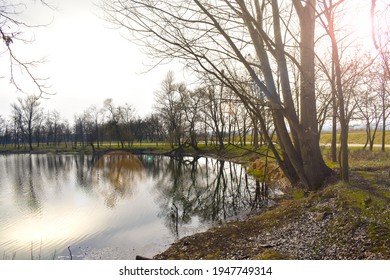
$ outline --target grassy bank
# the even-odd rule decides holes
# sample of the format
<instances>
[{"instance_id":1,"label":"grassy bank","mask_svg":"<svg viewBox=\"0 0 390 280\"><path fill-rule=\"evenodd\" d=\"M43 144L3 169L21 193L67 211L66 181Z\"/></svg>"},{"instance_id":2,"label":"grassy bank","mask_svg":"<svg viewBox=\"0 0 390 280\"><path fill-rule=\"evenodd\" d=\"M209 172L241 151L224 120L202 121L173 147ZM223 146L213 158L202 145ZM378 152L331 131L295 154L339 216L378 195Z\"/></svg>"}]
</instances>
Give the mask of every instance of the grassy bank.
<instances>
[{"instance_id":1,"label":"grassy bank","mask_svg":"<svg viewBox=\"0 0 390 280\"><path fill-rule=\"evenodd\" d=\"M62 143L57 145L33 145L33 150L31 150L26 146L22 146L18 147L13 145L6 145L0 146L0 153L89 153L93 152L91 145L84 145L86 146L79 145L75 146L69 143L65 144ZM150 149L154 151L163 151L165 152L170 150L170 146L165 143L149 143L141 144L137 143L130 147L127 145L123 148L128 149L140 150L143 149ZM98 146L95 144L95 152L103 152L106 150L121 150L122 148L116 144L102 144Z\"/></svg>"},{"instance_id":2,"label":"grassy bank","mask_svg":"<svg viewBox=\"0 0 390 280\"><path fill-rule=\"evenodd\" d=\"M148 154L177 155L167 143L136 143L129 147L128 144L123 148L117 145L112 145L106 144L100 145L93 150L90 145L83 147L79 145L75 147L71 145L67 145L45 146L47 145L34 146L32 152L26 147L22 147L18 148L10 145L0 147L0 153L4 154L21 153L36 153L40 154L45 153L84 153L89 154L94 152L98 154L104 153L109 151L124 150L136 154ZM224 159L240 163L247 163L252 160L267 154L267 148L264 146L257 149L250 145L240 147L233 145L226 145L224 149L220 150L218 146L212 145L199 144L197 150L191 147L187 147L180 151L180 155L197 156L211 156L215 158Z\"/></svg>"}]
</instances>

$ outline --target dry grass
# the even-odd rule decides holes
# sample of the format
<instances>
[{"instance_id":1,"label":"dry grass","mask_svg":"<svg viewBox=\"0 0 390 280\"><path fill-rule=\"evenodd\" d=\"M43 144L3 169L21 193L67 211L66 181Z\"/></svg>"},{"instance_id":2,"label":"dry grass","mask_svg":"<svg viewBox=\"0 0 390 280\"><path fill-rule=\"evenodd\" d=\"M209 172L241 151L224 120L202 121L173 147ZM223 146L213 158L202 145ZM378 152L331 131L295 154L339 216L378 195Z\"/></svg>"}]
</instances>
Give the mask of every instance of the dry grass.
<instances>
[{"instance_id":1,"label":"dry grass","mask_svg":"<svg viewBox=\"0 0 390 280\"><path fill-rule=\"evenodd\" d=\"M359 144L364 145L366 141L366 132L364 131L351 131L348 136L348 140L349 144ZM331 133L323 132L320 137L320 143L325 144L330 144L332 135ZM377 131L375 141L374 139L374 144L379 145L381 144L381 136L382 132L381 131ZM390 131L386 131L386 135L385 142L390 145ZM340 135L341 134L337 134L337 140L339 144Z\"/></svg>"}]
</instances>

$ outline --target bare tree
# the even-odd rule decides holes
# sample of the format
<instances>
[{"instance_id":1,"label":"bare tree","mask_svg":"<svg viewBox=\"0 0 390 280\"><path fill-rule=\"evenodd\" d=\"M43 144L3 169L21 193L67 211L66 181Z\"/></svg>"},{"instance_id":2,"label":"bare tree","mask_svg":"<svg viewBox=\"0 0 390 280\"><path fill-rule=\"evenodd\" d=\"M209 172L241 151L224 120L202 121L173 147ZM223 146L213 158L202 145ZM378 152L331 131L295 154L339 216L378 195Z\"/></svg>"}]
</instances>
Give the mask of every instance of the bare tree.
<instances>
[{"instance_id":1,"label":"bare tree","mask_svg":"<svg viewBox=\"0 0 390 280\"><path fill-rule=\"evenodd\" d=\"M115 105L112 99L108 98L109 99L104 100L104 104L103 109L99 110L96 108L93 109L92 117L95 123L95 126L98 130L98 121L99 117L102 121L105 119L105 132L109 134L110 142L111 147L111 140L115 140L118 141L118 147L124 148L126 140L130 146L133 137L134 131L132 131L132 123L134 119L134 107L126 103L123 105Z\"/></svg>"},{"instance_id":2,"label":"bare tree","mask_svg":"<svg viewBox=\"0 0 390 280\"><path fill-rule=\"evenodd\" d=\"M6 121L3 117L4 116L0 115L0 145L3 145L4 147L6 140L5 142L6 128L7 128Z\"/></svg>"},{"instance_id":3,"label":"bare tree","mask_svg":"<svg viewBox=\"0 0 390 280\"><path fill-rule=\"evenodd\" d=\"M77 147L78 143L79 141L81 145L84 150L86 142L85 126L85 122L82 115L75 115L74 118L73 130L74 138L74 147Z\"/></svg>"},{"instance_id":4,"label":"bare tree","mask_svg":"<svg viewBox=\"0 0 390 280\"><path fill-rule=\"evenodd\" d=\"M30 150L33 150L33 145L32 147L33 139L33 134L36 124L39 123L38 119L42 116L41 112L41 108L39 108L40 104L36 96L30 95L23 99L18 97L18 102L11 105L13 109L16 122L20 130L23 137L29 145Z\"/></svg>"},{"instance_id":5,"label":"bare tree","mask_svg":"<svg viewBox=\"0 0 390 280\"><path fill-rule=\"evenodd\" d=\"M318 17L330 40L331 50L331 61L327 70L323 68L329 80L332 94L333 117L332 150L332 160L336 159L335 150L336 152L336 115L340 125L340 143L341 143L339 156L341 175L342 181L349 181L348 141L349 125L354 115L357 104L358 105L356 96L359 96L365 86L361 84L368 69L372 62L372 59L367 59L357 45L353 45L353 39L349 37L354 33L342 20L346 14L354 12L351 8L350 2L343 0L336 1L330 0L321 0L319 3ZM351 46L355 47L355 52L351 53Z\"/></svg>"},{"instance_id":6,"label":"bare tree","mask_svg":"<svg viewBox=\"0 0 390 280\"><path fill-rule=\"evenodd\" d=\"M118 107L119 113L121 117L120 120L120 125L121 129L123 132L123 136L128 142L129 147L130 145L130 141L134 136L133 137L134 132L132 131L130 126L134 119L135 119L134 114L135 111L132 105L126 103L123 105Z\"/></svg>"},{"instance_id":7,"label":"bare tree","mask_svg":"<svg viewBox=\"0 0 390 280\"><path fill-rule=\"evenodd\" d=\"M89 107L88 111L92 118L94 124L95 136L97 147L98 148L100 147L101 129L100 129L103 122L104 116L104 110L103 108L99 108L95 105L93 105Z\"/></svg>"},{"instance_id":8,"label":"bare tree","mask_svg":"<svg viewBox=\"0 0 390 280\"><path fill-rule=\"evenodd\" d=\"M390 86L389 88L390 80L390 76L382 76L380 79L381 82L379 91L381 99L382 119L382 130L381 145L381 149L384 153L385 150L386 142L386 129L388 125L387 121L390 116Z\"/></svg>"},{"instance_id":9,"label":"bare tree","mask_svg":"<svg viewBox=\"0 0 390 280\"><path fill-rule=\"evenodd\" d=\"M104 107L107 112L108 112L108 117L109 119L108 124L111 128L113 132L113 136L115 137L118 142L118 146L119 146L119 142L123 149L126 136L126 132L123 128L125 121L124 121L127 113L127 109L120 106L115 106L112 99L110 98L105 100L104 101Z\"/></svg>"},{"instance_id":10,"label":"bare tree","mask_svg":"<svg viewBox=\"0 0 390 280\"><path fill-rule=\"evenodd\" d=\"M101 112L102 111L98 110L96 106L92 105L84 111L82 115L80 115L79 120L84 124L82 124L87 145L91 146L93 151L95 151L95 144L96 142L98 148L99 146L99 123Z\"/></svg>"},{"instance_id":11,"label":"bare tree","mask_svg":"<svg viewBox=\"0 0 390 280\"><path fill-rule=\"evenodd\" d=\"M371 11L372 35L373 43L375 47L378 51L383 61L384 67L384 72L387 72L387 75L389 75L390 69L389 61L390 51L390 44L389 40L390 34L390 22L389 18L390 10L390 5L387 1L383 0L371 0Z\"/></svg>"},{"instance_id":12,"label":"bare tree","mask_svg":"<svg viewBox=\"0 0 390 280\"><path fill-rule=\"evenodd\" d=\"M385 151L386 142L385 138L386 134L386 129L388 125L387 121L390 115L390 90L389 86L390 82L390 77L385 76L386 74L386 66L383 62L381 58L375 60L371 67L369 68L369 72L365 79L373 98L376 102L376 109L380 111L376 114L381 116L382 121L381 125L382 129L381 138L381 150ZM377 124L376 122L375 125L379 125L379 119Z\"/></svg>"},{"instance_id":13,"label":"bare tree","mask_svg":"<svg viewBox=\"0 0 390 280\"><path fill-rule=\"evenodd\" d=\"M175 145L182 146L183 128L184 120L183 103L184 91L186 91L185 85L181 83L176 83L174 79L174 73L170 70L161 84L161 89L155 92L155 107L166 127L168 132L168 136L170 140L170 144L173 149Z\"/></svg>"},{"instance_id":14,"label":"bare tree","mask_svg":"<svg viewBox=\"0 0 390 280\"><path fill-rule=\"evenodd\" d=\"M151 141L156 143L156 146L158 146L158 142L163 140L166 134L161 119L157 113L150 114L152 115L147 116L142 120L140 125L137 124L138 120L136 121L136 125L139 133L135 133L135 137L141 142L143 140Z\"/></svg>"},{"instance_id":15,"label":"bare tree","mask_svg":"<svg viewBox=\"0 0 390 280\"><path fill-rule=\"evenodd\" d=\"M371 11L372 35L373 43L379 54L381 59L381 70L379 75L381 82L381 87L379 91L382 101L382 151L385 151L385 143L386 125L386 121L390 113L386 112L390 106L388 101L390 93L389 87L390 77L390 64L389 66L390 55L390 5L387 1L379 0L372 0Z\"/></svg>"},{"instance_id":16,"label":"bare tree","mask_svg":"<svg viewBox=\"0 0 390 280\"><path fill-rule=\"evenodd\" d=\"M54 9L53 3L42 0L39 1L31 0L29 4L22 1L6 0L2 0L0 3L0 41L1 39L0 50L1 56L6 56L9 63L9 77L10 83L14 85L17 90L29 94L34 94L39 97L54 94L50 90L50 86L48 83L49 78L45 77L43 78L34 73L33 69L39 64L43 63L45 59L31 60L25 60L15 53L13 46L22 43L31 43L32 39L25 35L26 30L30 30L34 28L42 26L43 25L30 25L29 23L22 20L22 16L28 9L27 4L41 5L49 9ZM21 79L17 76L21 74L29 78L29 84L26 84L26 80L21 81Z\"/></svg>"},{"instance_id":17,"label":"bare tree","mask_svg":"<svg viewBox=\"0 0 390 280\"><path fill-rule=\"evenodd\" d=\"M201 110L202 96L200 95L198 90L190 91L192 90L184 90L180 91L183 108L184 120L184 125L185 137L187 138L186 143L196 150L198 150L198 126L200 119Z\"/></svg>"},{"instance_id":18,"label":"bare tree","mask_svg":"<svg viewBox=\"0 0 390 280\"><path fill-rule=\"evenodd\" d=\"M218 143L220 149L223 149L225 144L224 145L226 131L226 127L225 108L223 100L224 93L224 89L223 85L216 85L213 81L209 81L207 86L202 90L202 95L205 103L203 107L203 113L206 115L209 122L207 123L210 129L213 131L213 135Z\"/></svg>"},{"instance_id":19,"label":"bare tree","mask_svg":"<svg viewBox=\"0 0 390 280\"><path fill-rule=\"evenodd\" d=\"M360 119L365 122L366 132L366 142L362 149L365 149L369 143L369 150L372 151L376 134L380 121L382 117L379 104L378 103L378 97L376 93L371 91L372 90L368 88L368 89L356 96L357 102L356 102L358 110L357 114Z\"/></svg>"}]
</instances>

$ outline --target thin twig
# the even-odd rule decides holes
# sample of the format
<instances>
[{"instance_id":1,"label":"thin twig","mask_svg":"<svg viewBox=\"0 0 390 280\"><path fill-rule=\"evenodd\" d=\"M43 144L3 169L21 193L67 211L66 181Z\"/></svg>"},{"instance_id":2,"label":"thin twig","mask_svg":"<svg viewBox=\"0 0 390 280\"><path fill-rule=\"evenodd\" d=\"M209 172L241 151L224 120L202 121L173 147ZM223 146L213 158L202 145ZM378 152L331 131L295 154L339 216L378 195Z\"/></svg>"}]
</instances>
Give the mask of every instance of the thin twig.
<instances>
[{"instance_id":1,"label":"thin twig","mask_svg":"<svg viewBox=\"0 0 390 280\"><path fill-rule=\"evenodd\" d=\"M70 260L72 260L73 259L71 249L70 251L70 246L68 246L68 250L70 255Z\"/></svg>"}]
</instances>

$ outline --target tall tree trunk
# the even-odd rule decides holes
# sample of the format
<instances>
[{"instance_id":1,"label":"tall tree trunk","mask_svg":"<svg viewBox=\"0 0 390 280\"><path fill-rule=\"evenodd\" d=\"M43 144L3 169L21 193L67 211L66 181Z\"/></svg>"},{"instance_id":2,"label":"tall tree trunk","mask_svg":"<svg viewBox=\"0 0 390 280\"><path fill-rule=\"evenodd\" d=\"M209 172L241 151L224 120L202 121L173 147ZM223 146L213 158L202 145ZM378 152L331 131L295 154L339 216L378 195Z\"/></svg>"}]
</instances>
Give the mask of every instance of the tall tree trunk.
<instances>
[{"instance_id":1,"label":"tall tree trunk","mask_svg":"<svg viewBox=\"0 0 390 280\"><path fill-rule=\"evenodd\" d=\"M335 67L333 59L332 61L331 85L332 87L332 124L331 153L331 158L333 162L337 162L337 115L338 109L337 107L335 77Z\"/></svg>"},{"instance_id":2,"label":"tall tree trunk","mask_svg":"<svg viewBox=\"0 0 390 280\"><path fill-rule=\"evenodd\" d=\"M253 128L252 133L253 145L255 149L259 148L259 136L257 120L256 120L254 121L253 122ZM255 119L254 117L253 119Z\"/></svg>"},{"instance_id":3,"label":"tall tree trunk","mask_svg":"<svg viewBox=\"0 0 390 280\"><path fill-rule=\"evenodd\" d=\"M382 98L382 128L381 151L384 152L385 150L385 145L386 139L385 141L386 135L386 106L385 101L386 103L385 96L385 80L383 80L382 83L382 94L381 92ZM385 69L384 71L386 71Z\"/></svg>"},{"instance_id":4,"label":"tall tree trunk","mask_svg":"<svg viewBox=\"0 0 390 280\"><path fill-rule=\"evenodd\" d=\"M332 61L334 62L336 83L336 87L339 109L340 133L340 161L341 179L346 182L350 181L349 180L349 171L348 148L348 122L346 118L345 109L344 96L343 92L341 68L337 42L335 34L334 25L334 17L333 12L330 7L326 12L328 23L328 34L330 37L332 45Z\"/></svg>"},{"instance_id":5,"label":"tall tree trunk","mask_svg":"<svg viewBox=\"0 0 390 280\"><path fill-rule=\"evenodd\" d=\"M301 90L301 130L299 136L303 169L307 177L308 182L312 189L316 189L320 187L327 176L331 175L331 170L326 165L323 159L319 144L319 138L315 92L315 57L314 48L315 26L315 12L316 0L309 0L304 7L300 0L294 0L293 3L298 14L300 23L301 33L300 43L301 59L301 82L300 86Z\"/></svg>"},{"instance_id":6,"label":"tall tree trunk","mask_svg":"<svg viewBox=\"0 0 390 280\"><path fill-rule=\"evenodd\" d=\"M382 129L381 150L383 152L385 152L385 145L386 139L385 141L386 135L386 121L385 116L383 116L382 125L383 129Z\"/></svg>"},{"instance_id":7,"label":"tall tree trunk","mask_svg":"<svg viewBox=\"0 0 390 280\"><path fill-rule=\"evenodd\" d=\"M340 132L340 159L341 179L346 182L350 181L349 180L349 171L348 148L348 123L346 119L345 112L345 108L343 91L341 79L341 71L339 57L338 55L337 44L334 37L332 41L333 48L332 46L332 55L336 65L336 74L338 98L339 110Z\"/></svg>"},{"instance_id":8,"label":"tall tree trunk","mask_svg":"<svg viewBox=\"0 0 390 280\"><path fill-rule=\"evenodd\" d=\"M294 104L292 99L284 47L281 37L279 18L280 16L278 2L274 0L272 4L273 12L273 22L275 37L275 57L278 65L284 104L281 107L281 100L276 88L274 76L263 41L257 29L252 26L247 18L247 25L253 41L261 65L265 83L268 93L266 94L270 101L275 128L282 154L283 162L278 164L284 165L284 171L287 177L293 182L299 181L309 189L315 190L321 187L326 178L332 174L331 168L327 167L323 159L319 144L319 138L315 96L314 53L315 0L310 0L304 7L300 0L292 1L300 19L301 35L300 49L301 53L301 83L300 88L301 96L301 120L299 120L294 108ZM260 9L257 5L258 22L261 26L262 18ZM258 85L260 84L250 67L246 66ZM286 126L285 119L288 120L292 136ZM240 6L245 9L244 5Z\"/></svg>"}]
</instances>

